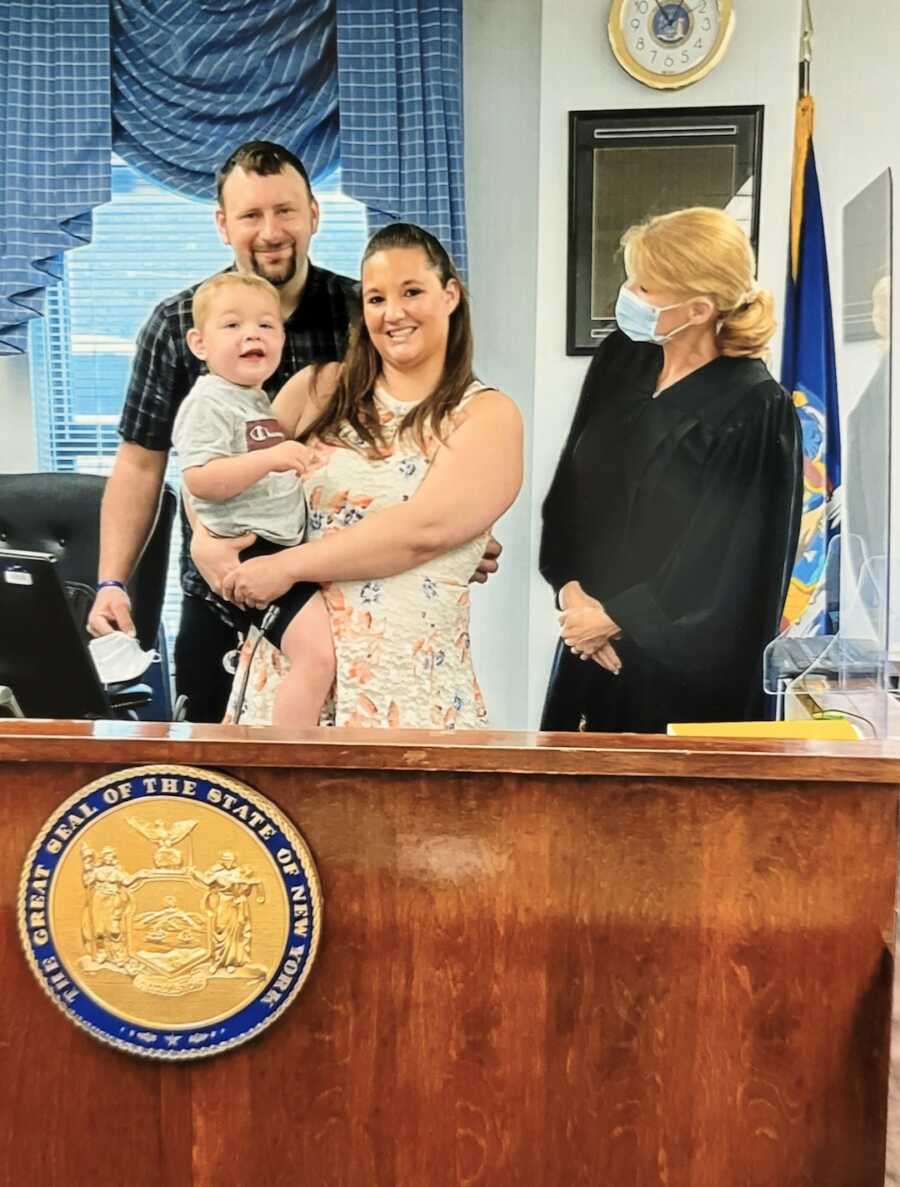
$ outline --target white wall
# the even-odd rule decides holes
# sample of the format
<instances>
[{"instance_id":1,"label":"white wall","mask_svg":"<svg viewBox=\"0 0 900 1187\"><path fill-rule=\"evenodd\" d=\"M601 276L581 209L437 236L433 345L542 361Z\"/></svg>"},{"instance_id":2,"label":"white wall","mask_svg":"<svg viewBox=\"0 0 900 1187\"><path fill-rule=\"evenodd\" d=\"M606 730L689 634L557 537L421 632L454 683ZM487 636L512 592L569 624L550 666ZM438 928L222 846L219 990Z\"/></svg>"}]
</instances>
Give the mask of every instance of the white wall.
<instances>
[{"instance_id":1,"label":"white wall","mask_svg":"<svg viewBox=\"0 0 900 1187\"><path fill-rule=\"evenodd\" d=\"M518 401L529 430L533 419L534 375L533 339L536 302L536 253L538 214L538 143L539 135L541 0L466 0L464 12L467 206L469 238L469 286L473 304L477 371L483 380L501 388ZM517 503L494 529L505 547L500 570L484 587L473 586L472 641L474 657L492 724L498 728L524 728L527 718L527 671L531 552L532 487L528 475Z\"/></svg>"},{"instance_id":2,"label":"white wall","mask_svg":"<svg viewBox=\"0 0 900 1187\"><path fill-rule=\"evenodd\" d=\"M0 361L0 473L24 473L36 470L36 457L27 359L23 356L1 356Z\"/></svg>"},{"instance_id":3,"label":"white wall","mask_svg":"<svg viewBox=\"0 0 900 1187\"><path fill-rule=\"evenodd\" d=\"M779 296L783 294L799 23L799 0L763 0L737 5L737 21L733 40L724 61L705 79L684 90L671 93L656 92L631 79L614 61L606 34L607 5L591 0L544 0L542 31L537 305L535 317L535 379L532 482L536 507L548 485L588 361L565 355L567 212L567 113L571 110L747 104L765 104L759 263L759 280ZM556 635L556 623L549 589L533 567L531 575L531 608L529 682L529 725L537 725ZM536 508L532 526L533 551L539 534L539 515Z\"/></svg>"}]
</instances>

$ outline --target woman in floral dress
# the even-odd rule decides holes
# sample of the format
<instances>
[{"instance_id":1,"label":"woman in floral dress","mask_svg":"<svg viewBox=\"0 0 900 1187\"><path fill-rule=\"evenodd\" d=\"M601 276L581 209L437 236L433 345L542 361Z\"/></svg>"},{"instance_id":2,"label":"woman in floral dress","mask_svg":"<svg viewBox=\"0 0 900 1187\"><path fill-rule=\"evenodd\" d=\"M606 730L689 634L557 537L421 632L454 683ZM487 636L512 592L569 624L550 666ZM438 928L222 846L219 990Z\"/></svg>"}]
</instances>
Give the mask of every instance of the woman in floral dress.
<instances>
[{"instance_id":1,"label":"woman in floral dress","mask_svg":"<svg viewBox=\"0 0 900 1187\"><path fill-rule=\"evenodd\" d=\"M472 341L467 295L446 251L432 235L410 224L390 224L371 237L362 263L362 322L353 334L344 364L303 370L279 393L274 408L282 424L312 448L303 482L309 506L308 542L277 555L245 561L226 578L222 592L240 605L264 606L299 580L321 582L329 610L336 655L335 696L322 718L337 725L453 729L486 725L485 709L472 664L469 639L469 580L483 554L490 528L517 497L522 475L522 430L519 410L507 396L476 381L472 372ZM272 696L286 660L264 640L249 640L234 686L244 695L232 698L231 719L263 725L270 720ZM254 645L251 670L245 668Z\"/></svg>"}]
</instances>

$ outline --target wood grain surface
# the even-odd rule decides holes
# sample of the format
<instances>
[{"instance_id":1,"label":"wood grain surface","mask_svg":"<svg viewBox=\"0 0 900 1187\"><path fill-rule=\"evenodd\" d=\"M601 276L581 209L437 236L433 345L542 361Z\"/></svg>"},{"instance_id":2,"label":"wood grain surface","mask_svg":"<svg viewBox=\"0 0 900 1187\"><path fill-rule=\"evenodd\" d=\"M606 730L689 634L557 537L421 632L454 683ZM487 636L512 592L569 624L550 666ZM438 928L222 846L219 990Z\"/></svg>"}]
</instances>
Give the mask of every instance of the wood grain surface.
<instances>
[{"instance_id":1,"label":"wood grain surface","mask_svg":"<svg viewBox=\"0 0 900 1187\"><path fill-rule=\"evenodd\" d=\"M266 727L150 723L18 720L0 719L0 762L78 761L124 765L151 762L193 762L210 765L281 766L354 770L434 770L547 774L611 774L699 778L757 777L769 780L896 781L900 772L900 741L862 741L844 743L785 740L677 738L657 735L466 731L452 733L392 730L314 729L287 731Z\"/></svg>"},{"instance_id":2,"label":"wood grain surface","mask_svg":"<svg viewBox=\"0 0 900 1187\"><path fill-rule=\"evenodd\" d=\"M0 730L0 970L0 1117L0 1183L77 1187L282 1187L882 1187L900 754L797 743L756 746L623 737L496 735L434 745L420 735L376 746L369 735L301 741L211 726L179 739L162 727L129 727L103 738L94 727L15 723ZM21 952L14 921L20 868L36 832L58 803L108 770L160 760L206 765L241 778L280 805L304 834L318 865L326 907L322 945L308 983L286 1015L247 1047L191 1066L162 1066L109 1050L69 1023L39 988ZM553 771L559 755L577 756L583 770ZM412 770L399 765L405 748L423 753Z\"/></svg>"}]
</instances>

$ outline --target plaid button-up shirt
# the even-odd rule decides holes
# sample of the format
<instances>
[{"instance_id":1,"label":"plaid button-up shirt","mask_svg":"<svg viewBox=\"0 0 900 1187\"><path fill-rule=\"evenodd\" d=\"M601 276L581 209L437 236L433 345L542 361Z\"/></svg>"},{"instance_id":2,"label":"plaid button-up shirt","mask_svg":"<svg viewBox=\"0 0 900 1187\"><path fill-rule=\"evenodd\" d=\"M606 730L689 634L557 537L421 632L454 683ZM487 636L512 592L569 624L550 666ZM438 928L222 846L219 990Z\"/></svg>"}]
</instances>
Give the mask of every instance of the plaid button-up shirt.
<instances>
[{"instance_id":1,"label":"plaid button-up shirt","mask_svg":"<svg viewBox=\"0 0 900 1187\"><path fill-rule=\"evenodd\" d=\"M159 302L139 333L128 388L118 430L123 440L153 450L168 451L171 447L171 432L178 407L206 366L186 347L186 332L192 327L191 304L199 283ZM297 307L285 324L285 343L279 367L264 386L272 398L297 371L312 363L340 360L345 352L349 328L359 309L358 283L309 263L308 276ZM189 554L190 530L183 515L183 543L181 559L181 583L185 594L207 599L224 618L225 613L194 566Z\"/></svg>"}]
</instances>

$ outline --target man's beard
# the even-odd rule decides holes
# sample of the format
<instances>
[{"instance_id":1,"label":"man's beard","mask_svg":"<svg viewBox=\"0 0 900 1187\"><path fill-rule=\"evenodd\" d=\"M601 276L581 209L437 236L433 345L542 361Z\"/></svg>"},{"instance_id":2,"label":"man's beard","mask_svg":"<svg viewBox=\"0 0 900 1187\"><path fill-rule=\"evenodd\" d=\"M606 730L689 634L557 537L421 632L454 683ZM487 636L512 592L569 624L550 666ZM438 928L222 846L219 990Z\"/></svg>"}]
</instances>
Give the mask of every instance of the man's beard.
<instances>
[{"instance_id":1,"label":"man's beard","mask_svg":"<svg viewBox=\"0 0 900 1187\"><path fill-rule=\"evenodd\" d=\"M250 252L254 272L277 288L285 285L292 280L297 271L297 257L296 246L292 245L291 253L288 259L273 265L267 265L259 259L255 251ZM279 270L273 275L266 267Z\"/></svg>"}]
</instances>

